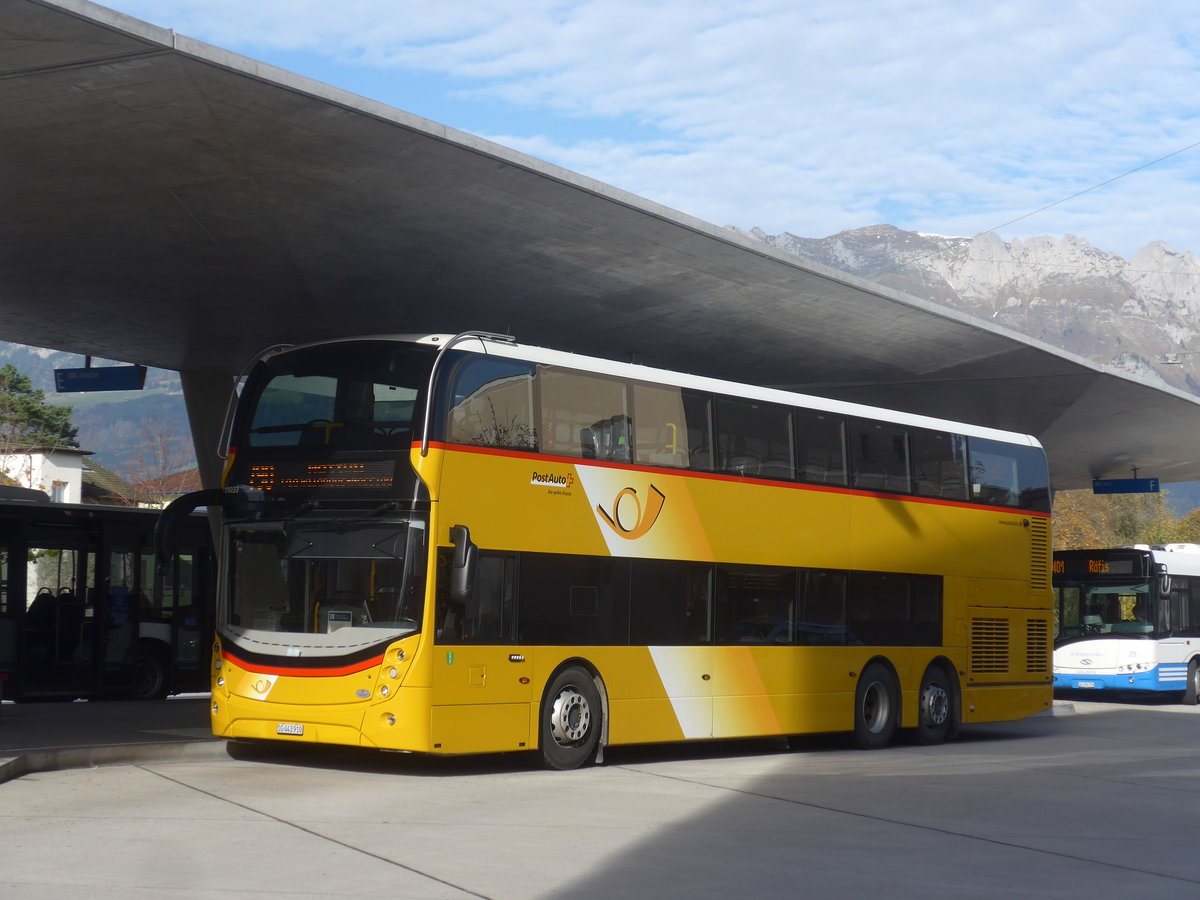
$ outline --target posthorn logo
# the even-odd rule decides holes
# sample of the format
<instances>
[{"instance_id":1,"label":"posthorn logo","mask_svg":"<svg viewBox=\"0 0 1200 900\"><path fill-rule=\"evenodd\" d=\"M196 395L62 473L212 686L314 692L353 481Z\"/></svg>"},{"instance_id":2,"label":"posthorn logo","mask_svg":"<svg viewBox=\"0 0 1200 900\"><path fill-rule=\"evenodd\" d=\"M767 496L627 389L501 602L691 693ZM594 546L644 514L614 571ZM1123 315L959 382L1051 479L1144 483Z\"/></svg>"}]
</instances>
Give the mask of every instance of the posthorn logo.
<instances>
[{"instance_id":1,"label":"posthorn logo","mask_svg":"<svg viewBox=\"0 0 1200 900\"><path fill-rule=\"evenodd\" d=\"M596 509L605 523L621 537L631 540L644 536L655 523L665 502L665 494L651 484L647 493L644 508L635 488L627 487L618 492L611 505L611 513L598 504Z\"/></svg>"}]
</instances>

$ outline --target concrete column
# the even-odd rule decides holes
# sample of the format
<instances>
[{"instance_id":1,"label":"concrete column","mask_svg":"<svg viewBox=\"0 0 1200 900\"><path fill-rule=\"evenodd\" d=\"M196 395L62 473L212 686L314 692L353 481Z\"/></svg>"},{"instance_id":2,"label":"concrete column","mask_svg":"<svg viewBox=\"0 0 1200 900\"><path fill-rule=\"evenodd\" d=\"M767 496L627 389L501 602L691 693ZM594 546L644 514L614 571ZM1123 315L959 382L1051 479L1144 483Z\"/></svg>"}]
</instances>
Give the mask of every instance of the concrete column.
<instances>
[{"instance_id":1,"label":"concrete column","mask_svg":"<svg viewBox=\"0 0 1200 900\"><path fill-rule=\"evenodd\" d=\"M192 371L181 371L180 375L202 487L207 488L218 488L220 484L224 462L218 452L224 453L222 430L235 381L229 376L217 375Z\"/></svg>"}]
</instances>

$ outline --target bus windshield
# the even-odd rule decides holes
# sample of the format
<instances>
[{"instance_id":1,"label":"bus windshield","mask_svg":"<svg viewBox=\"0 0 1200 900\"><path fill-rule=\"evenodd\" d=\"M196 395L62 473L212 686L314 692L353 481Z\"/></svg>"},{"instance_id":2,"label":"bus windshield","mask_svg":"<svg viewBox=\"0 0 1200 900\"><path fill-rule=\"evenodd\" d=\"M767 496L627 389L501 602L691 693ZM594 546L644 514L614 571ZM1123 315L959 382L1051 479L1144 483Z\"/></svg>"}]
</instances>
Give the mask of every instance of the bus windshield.
<instances>
[{"instance_id":1,"label":"bus windshield","mask_svg":"<svg viewBox=\"0 0 1200 900\"><path fill-rule=\"evenodd\" d=\"M1110 581L1106 582L1073 581L1061 579L1054 582L1058 609L1058 627L1056 637L1057 643L1111 635L1125 637L1151 634L1154 630L1154 591L1148 579Z\"/></svg>"},{"instance_id":2,"label":"bus windshield","mask_svg":"<svg viewBox=\"0 0 1200 900\"><path fill-rule=\"evenodd\" d=\"M366 342L320 345L272 357L260 366L242 402L251 413L237 438L237 447L301 447L317 450L408 450L416 397L428 379L435 352L432 348L392 342Z\"/></svg>"},{"instance_id":3,"label":"bus windshield","mask_svg":"<svg viewBox=\"0 0 1200 900\"><path fill-rule=\"evenodd\" d=\"M230 573L225 621L232 627L250 631L318 636L338 633L340 638L372 643L382 639L379 629L412 633L420 628L423 605L424 579L415 574L424 558L425 521L416 519L382 522L367 516L340 518L310 515L274 522L233 525L230 530ZM320 647L329 640L315 637L309 643Z\"/></svg>"}]
</instances>

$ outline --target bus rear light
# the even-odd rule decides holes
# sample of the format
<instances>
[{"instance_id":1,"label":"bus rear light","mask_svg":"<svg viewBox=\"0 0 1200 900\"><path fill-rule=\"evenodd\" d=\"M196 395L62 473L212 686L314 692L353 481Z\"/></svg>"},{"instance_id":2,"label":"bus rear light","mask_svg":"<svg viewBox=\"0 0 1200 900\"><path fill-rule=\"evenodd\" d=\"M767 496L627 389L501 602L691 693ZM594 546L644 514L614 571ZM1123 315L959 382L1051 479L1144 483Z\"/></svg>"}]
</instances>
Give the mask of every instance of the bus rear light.
<instances>
[{"instance_id":1,"label":"bus rear light","mask_svg":"<svg viewBox=\"0 0 1200 900\"><path fill-rule=\"evenodd\" d=\"M218 677L217 682L217 686L223 688L225 685L225 679L222 677Z\"/></svg>"},{"instance_id":2,"label":"bus rear light","mask_svg":"<svg viewBox=\"0 0 1200 900\"><path fill-rule=\"evenodd\" d=\"M392 679L397 679L399 672L395 667L391 667L388 672L388 676Z\"/></svg>"},{"instance_id":3,"label":"bus rear light","mask_svg":"<svg viewBox=\"0 0 1200 900\"><path fill-rule=\"evenodd\" d=\"M389 696L390 691L387 685L380 686L380 694L383 698Z\"/></svg>"},{"instance_id":4,"label":"bus rear light","mask_svg":"<svg viewBox=\"0 0 1200 900\"><path fill-rule=\"evenodd\" d=\"M213 715L217 715L219 712L219 706L215 701L212 705L211 710Z\"/></svg>"},{"instance_id":5,"label":"bus rear light","mask_svg":"<svg viewBox=\"0 0 1200 900\"><path fill-rule=\"evenodd\" d=\"M218 671L222 669L223 665L223 661L219 658L214 661L214 670Z\"/></svg>"}]
</instances>

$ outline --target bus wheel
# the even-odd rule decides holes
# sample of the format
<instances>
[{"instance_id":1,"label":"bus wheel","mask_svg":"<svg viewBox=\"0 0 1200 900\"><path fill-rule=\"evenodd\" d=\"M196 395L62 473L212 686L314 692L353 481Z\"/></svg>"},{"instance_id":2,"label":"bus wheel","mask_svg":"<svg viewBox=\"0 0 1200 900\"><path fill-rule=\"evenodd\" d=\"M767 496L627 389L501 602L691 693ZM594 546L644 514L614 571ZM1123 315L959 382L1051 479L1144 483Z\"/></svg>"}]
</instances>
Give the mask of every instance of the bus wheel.
<instances>
[{"instance_id":1,"label":"bus wheel","mask_svg":"<svg viewBox=\"0 0 1200 900\"><path fill-rule=\"evenodd\" d=\"M898 693L895 680L888 668L877 662L872 662L865 668L858 681L855 698L854 734L857 745L862 749L870 750L883 748L889 743L895 731L898 705Z\"/></svg>"},{"instance_id":2,"label":"bus wheel","mask_svg":"<svg viewBox=\"0 0 1200 900\"><path fill-rule=\"evenodd\" d=\"M928 745L940 744L950 735L954 722L954 704L951 684L943 668L937 665L932 665L926 671L921 683L916 734L920 743Z\"/></svg>"},{"instance_id":3,"label":"bus wheel","mask_svg":"<svg viewBox=\"0 0 1200 900\"><path fill-rule=\"evenodd\" d=\"M139 647L134 661L132 693L134 700L160 700L167 696L167 669L164 654L152 647Z\"/></svg>"},{"instance_id":4,"label":"bus wheel","mask_svg":"<svg viewBox=\"0 0 1200 900\"><path fill-rule=\"evenodd\" d=\"M593 759L597 748L601 727L601 707L599 694L591 675L579 666L562 670L552 681L546 693L541 715L540 746L546 767L559 770L575 769Z\"/></svg>"},{"instance_id":5,"label":"bus wheel","mask_svg":"<svg viewBox=\"0 0 1200 900\"><path fill-rule=\"evenodd\" d=\"M1196 705L1200 704L1200 660L1193 658L1189 663L1187 675L1187 685L1182 702L1187 705Z\"/></svg>"}]
</instances>

